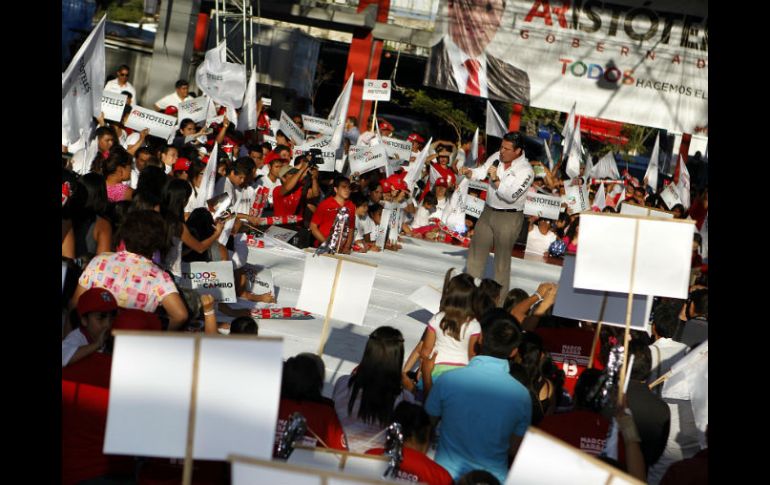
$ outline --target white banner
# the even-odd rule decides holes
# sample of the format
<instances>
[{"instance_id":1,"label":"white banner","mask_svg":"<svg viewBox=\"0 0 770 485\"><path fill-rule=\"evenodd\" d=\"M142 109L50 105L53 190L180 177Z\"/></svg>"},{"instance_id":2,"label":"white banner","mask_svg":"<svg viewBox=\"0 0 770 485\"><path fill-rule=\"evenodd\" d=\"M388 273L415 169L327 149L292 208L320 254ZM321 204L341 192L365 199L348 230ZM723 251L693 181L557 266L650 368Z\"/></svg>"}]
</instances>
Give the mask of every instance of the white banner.
<instances>
[{"instance_id":1,"label":"white banner","mask_svg":"<svg viewBox=\"0 0 770 485\"><path fill-rule=\"evenodd\" d=\"M342 92L335 102L328 119L333 123L334 130L332 135L331 148L336 150L341 146L343 133L347 115L354 77L352 72Z\"/></svg>"},{"instance_id":2,"label":"white banner","mask_svg":"<svg viewBox=\"0 0 770 485\"><path fill-rule=\"evenodd\" d=\"M324 159L324 163L318 165L319 171L326 172L331 172L335 171L336 161L335 157L336 153L328 149L330 142L330 137L326 136L315 140L308 141L305 143L294 148L292 157L295 158L299 156L313 148L321 150L321 155Z\"/></svg>"},{"instance_id":3,"label":"white banner","mask_svg":"<svg viewBox=\"0 0 770 485\"><path fill-rule=\"evenodd\" d=\"M411 142L401 140L389 137L382 137L381 139L384 144L389 157L396 157L400 160L409 160L411 156L411 150L412 146Z\"/></svg>"},{"instance_id":4,"label":"white banner","mask_svg":"<svg viewBox=\"0 0 770 485\"><path fill-rule=\"evenodd\" d=\"M280 118L280 130L296 144L302 144L305 140L305 136L303 132L284 111L281 111Z\"/></svg>"},{"instance_id":5,"label":"white banner","mask_svg":"<svg viewBox=\"0 0 770 485\"><path fill-rule=\"evenodd\" d=\"M182 102L178 106L178 114L177 118L180 122L185 119L190 119L197 124L206 120L208 104L210 99L205 95Z\"/></svg>"},{"instance_id":6,"label":"white banner","mask_svg":"<svg viewBox=\"0 0 770 485\"><path fill-rule=\"evenodd\" d=\"M535 216L554 220L558 220L562 201L561 196L554 196L542 194L535 192L527 192L524 210L525 215Z\"/></svg>"},{"instance_id":7,"label":"white banner","mask_svg":"<svg viewBox=\"0 0 770 485\"><path fill-rule=\"evenodd\" d=\"M238 120L238 127L239 131L255 130L257 126L257 119L258 115L257 108L257 96L256 92L257 88L257 77L255 68L253 67L244 95L244 98L241 111Z\"/></svg>"},{"instance_id":8,"label":"white banner","mask_svg":"<svg viewBox=\"0 0 770 485\"><path fill-rule=\"evenodd\" d=\"M181 287L195 290L199 293L212 295L217 302L234 303L237 301L235 289L235 282L234 278L233 265L231 261L224 261L222 262L204 262L182 263L182 275L179 283Z\"/></svg>"},{"instance_id":9,"label":"white banner","mask_svg":"<svg viewBox=\"0 0 770 485\"><path fill-rule=\"evenodd\" d=\"M388 158L384 143L371 146L351 146L348 153L351 173L357 173L362 174L381 167L385 167L388 161Z\"/></svg>"},{"instance_id":10,"label":"white banner","mask_svg":"<svg viewBox=\"0 0 770 485\"><path fill-rule=\"evenodd\" d=\"M73 58L66 70L62 75L62 144L70 145L75 143L82 135L90 130L93 117L98 117L101 110L101 101L103 89L105 82L105 54L104 43L105 15L90 34Z\"/></svg>"},{"instance_id":11,"label":"white banner","mask_svg":"<svg viewBox=\"0 0 770 485\"><path fill-rule=\"evenodd\" d=\"M389 80L365 79L363 87L363 94L362 99L366 101L390 101L391 97L391 83Z\"/></svg>"},{"instance_id":12,"label":"white banner","mask_svg":"<svg viewBox=\"0 0 770 485\"><path fill-rule=\"evenodd\" d=\"M566 185L565 190L569 214L575 214L589 209L589 195L587 185L583 184L584 185Z\"/></svg>"},{"instance_id":13,"label":"white banner","mask_svg":"<svg viewBox=\"0 0 770 485\"><path fill-rule=\"evenodd\" d=\"M196 81L199 88L215 102L221 105L232 108L241 108L246 87L246 76L245 65L226 62L226 45L223 41L219 46L206 52L205 59L198 68L196 72ZM234 118L230 121L238 122Z\"/></svg>"},{"instance_id":14,"label":"white banner","mask_svg":"<svg viewBox=\"0 0 770 485\"><path fill-rule=\"evenodd\" d=\"M103 91L101 99L101 110L106 120L115 121L119 123L121 122L124 109L126 105L127 97L126 95L108 91Z\"/></svg>"},{"instance_id":15,"label":"white banner","mask_svg":"<svg viewBox=\"0 0 770 485\"><path fill-rule=\"evenodd\" d=\"M325 119L302 114L303 128L310 132L320 133L324 135L333 135L334 128L331 121Z\"/></svg>"},{"instance_id":16,"label":"white banner","mask_svg":"<svg viewBox=\"0 0 770 485\"><path fill-rule=\"evenodd\" d=\"M682 204L677 186L672 183L667 186L661 191L660 196L664 203L670 211L676 204Z\"/></svg>"},{"instance_id":17,"label":"white banner","mask_svg":"<svg viewBox=\"0 0 770 485\"><path fill-rule=\"evenodd\" d=\"M154 136L167 140L174 133L177 122L177 118L138 106L133 106L126 122L126 127L130 128L137 131L141 131L146 128L149 129L149 133Z\"/></svg>"},{"instance_id":18,"label":"white banner","mask_svg":"<svg viewBox=\"0 0 770 485\"><path fill-rule=\"evenodd\" d=\"M487 3L468 0L441 0L436 17L436 44L432 47L424 79L426 85L507 102L518 102L535 107L567 112L579 96L578 114L639 125L661 128L680 133L708 134L708 3L688 0L669 0L665 2L643 3L636 0L615 0L611 2L520 0ZM474 60L476 50L484 50L487 74L474 83L468 82L474 75L462 67L456 72L449 58L447 46L451 43L459 50L458 57L468 55Z\"/></svg>"},{"instance_id":19,"label":"white banner","mask_svg":"<svg viewBox=\"0 0 770 485\"><path fill-rule=\"evenodd\" d=\"M465 204L465 212L466 214L474 217L479 218L484 209L485 201L473 196L468 195L466 199Z\"/></svg>"},{"instance_id":20,"label":"white banner","mask_svg":"<svg viewBox=\"0 0 770 485\"><path fill-rule=\"evenodd\" d=\"M270 107L272 103L272 102L271 98L267 98L263 97L261 98L262 102L262 105L265 107Z\"/></svg>"},{"instance_id":21,"label":"white banner","mask_svg":"<svg viewBox=\"0 0 770 485\"><path fill-rule=\"evenodd\" d=\"M276 226L270 226L265 232L265 234L281 241L288 243L298 232L289 229L283 228Z\"/></svg>"},{"instance_id":22,"label":"white banner","mask_svg":"<svg viewBox=\"0 0 770 485\"><path fill-rule=\"evenodd\" d=\"M277 142L275 136L263 135L263 141L266 142L270 143L273 150L277 146Z\"/></svg>"}]
</instances>

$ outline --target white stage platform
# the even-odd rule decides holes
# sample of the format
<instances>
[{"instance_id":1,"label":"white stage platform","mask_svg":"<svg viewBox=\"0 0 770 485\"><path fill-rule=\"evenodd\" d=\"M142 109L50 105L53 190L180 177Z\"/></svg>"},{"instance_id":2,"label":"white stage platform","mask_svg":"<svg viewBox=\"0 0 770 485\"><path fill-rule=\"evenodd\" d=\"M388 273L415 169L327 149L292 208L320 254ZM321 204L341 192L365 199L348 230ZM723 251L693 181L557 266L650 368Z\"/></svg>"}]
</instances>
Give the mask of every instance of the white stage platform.
<instances>
[{"instance_id":1,"label":"white stage platform","mask_svg":"<svg viewBox=\"0 0 770 485\"><path fill-rule=\"evenodd\" d=\"M460 272L465 268L467 248L403 237L402 241L403 249L397 252L390 251L352 255L378 265L374 287L363 326L332 320L330 333L323 357L326 367L325 395L330 396L332 387L337 378L350 373L360 360L369 334L379 326L388 325L398 329L404 334L406 356L419 340L431 313L408 300L408 296L426 283L441 289L446 271L453 266ZM304 264L304 254L275 248L258 249L257 264L269 267L272 271L277 294L278 307L294 307L298 300ZM260 336L279 336L284 338L284 359L302 352L317 352L323 323L323 315L306 320L259 320L259 332ZM540 257L529 259L512 258L510 288L522 288L531 294L541 282L558 282L561 271L561 266L546 264ZM487 276L493 276L491 255L487 265ZM231 320L220 315L219 321Z\"/></svg>"}]
</instances>

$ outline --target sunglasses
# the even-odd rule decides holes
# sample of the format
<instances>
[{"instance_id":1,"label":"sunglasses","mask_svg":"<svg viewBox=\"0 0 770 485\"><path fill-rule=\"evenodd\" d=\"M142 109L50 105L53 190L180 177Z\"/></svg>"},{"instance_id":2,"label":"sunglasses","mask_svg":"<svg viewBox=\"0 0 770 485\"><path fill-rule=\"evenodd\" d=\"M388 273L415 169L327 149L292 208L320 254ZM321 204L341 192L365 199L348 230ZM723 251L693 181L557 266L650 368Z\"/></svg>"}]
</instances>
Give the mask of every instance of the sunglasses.
<instances>
[{"instance_id":1,"label":"sunglasses","mask_svg":"<svg viewBox=\"0 0 770 485\"><path fill-rule=\"evenodd\" d=\"M127 77L128 75L127 71L126 73L118 73L117 75L120 77Z\"/></svg>"}]
</instances>

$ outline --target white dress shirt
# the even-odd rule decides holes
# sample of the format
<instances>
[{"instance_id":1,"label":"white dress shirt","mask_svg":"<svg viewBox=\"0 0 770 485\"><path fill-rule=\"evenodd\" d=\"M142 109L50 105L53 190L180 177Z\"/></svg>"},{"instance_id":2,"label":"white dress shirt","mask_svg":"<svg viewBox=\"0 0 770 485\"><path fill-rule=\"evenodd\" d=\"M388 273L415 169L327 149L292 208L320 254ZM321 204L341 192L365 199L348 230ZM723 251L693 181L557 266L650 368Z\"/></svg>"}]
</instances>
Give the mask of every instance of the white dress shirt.
<instances>
[{"instance_id":1,"label":"white dress shirt","mask_svg":"<svg viewBox=\"0 0 770 485\"><path fill-rule=\"evenodd\" d=\"M469 75L465 62L473 57L464 52L451 40L451 36L446 36L444 40L448 56L453 69L454 76L458 87L458 91L462 93L466 92ZM475 58L480 64L478 77L479 81L480 97L488 98L487 67L487 61L486 56L483 52L480 57Z\"/></svg>"},{"instance_id":2,"label":"white dress shirt","mask_svg":"<svg viewBox=\"0 0 770 485\"><path fill-rule=\"evenodd\" d=\"M192 99L192 96L188 96L183 99L181 99L177 94L175 90L174 92L162 98L155 103L161 110L165 110L169 106L173 106L177 108L179 104L185 101Z\"/></svg>"},{"instance_id":3,"label":"white dress shirt","mask_svg":"<svg viewBox=\"0 0 770 485\"><path fill-rule=\"evenodd\" d=\"M121 86L118 81L118 79L114 79L108 82L107 82L103 90L119 94L124 91L130 92L132 97L131 105L139 105L135 89L130 82L126 82L126 84Z\"/></svg>"},{"instance_id":4,"label":"white dress shirt","mask_svg":"<svg viewBox=\"0 0 770 485\"><path fill-rule=\"evenodd\" d=\"M500 181L497 189L490 183L486 201L486 205L496 209L514 209L523 211L526 199L526 194L534 179L534 171L523 151L520 157L512 161L508 168L504 168L504 163L500 163L497 169L497 175ZM489 168L499 157L499 151L489 157L484 165L471 170L471 180L483 180L487 175Z\"/></svg>"}]
</instances>

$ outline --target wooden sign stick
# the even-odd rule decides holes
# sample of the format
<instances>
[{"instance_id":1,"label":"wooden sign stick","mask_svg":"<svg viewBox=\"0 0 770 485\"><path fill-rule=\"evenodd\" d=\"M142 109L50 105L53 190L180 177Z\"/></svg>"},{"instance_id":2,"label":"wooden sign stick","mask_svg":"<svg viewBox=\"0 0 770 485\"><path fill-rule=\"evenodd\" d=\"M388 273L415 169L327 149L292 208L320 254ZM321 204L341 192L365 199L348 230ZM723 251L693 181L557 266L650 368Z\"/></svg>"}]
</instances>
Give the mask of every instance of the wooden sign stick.
<instances>
[{"instance_id":1,"label":"wooden sign stick","mask_svg":"<svg viewBox=\"0 0 770 485\"><path fill-rule=\"evenodd\" d=\"M324 321L320 342L317 354L321 356L324 350L326 342L328 338L331 315L336 295L336 292L340 276L342 263L342 259L337 259L337 263L335 273L332 289L328 306Z\"/></svg>"},{"instance_id":2,"label":"wooden sign stick","mask_svg":"<svg viewBox=\"0 0 770 485\"><path fill-rule=\"evenodd\" d=\"M589 362L587 368L593 368L593 364L596 350L597 350L601 330L602 326L602 322L608 298L608 293L605 291L602 303L599 316L597 320L597 324L594 336L590 353Z\"/></svg>"},{"instance_id":3,"label":"wooden sign stick","mask_svg":"<svg viewBox=\"0 0 770 485\"><path fill-rule=\"evenodd\" d=\"M626 372L628 361L628 346L630 338L630 327L633 304L633 285L635 274L635 270L637 254L637 250L639 227L639 219L635 219L635 225L634 240L632 254L632 258L630 282L627 305L624 340L624 345L623 364L621 369L620 382L618 393L618 404L622 404L623 400L626 377Z\"/></svg>"},{"instance_id":4,"label":"wooden sign stick","mask_svg":"<svg viewBox=\"0 0 770 485\"><path fill-rule=\"evenodd\" d=\"M188 419L186 446L183 473L183 485L191 485L193 469L193 452L196 418L197 400L197 394L200 354L201 338L201 334L197 333L195 335L193 369L190 404Z\"/></svg>"}]
</instances>

